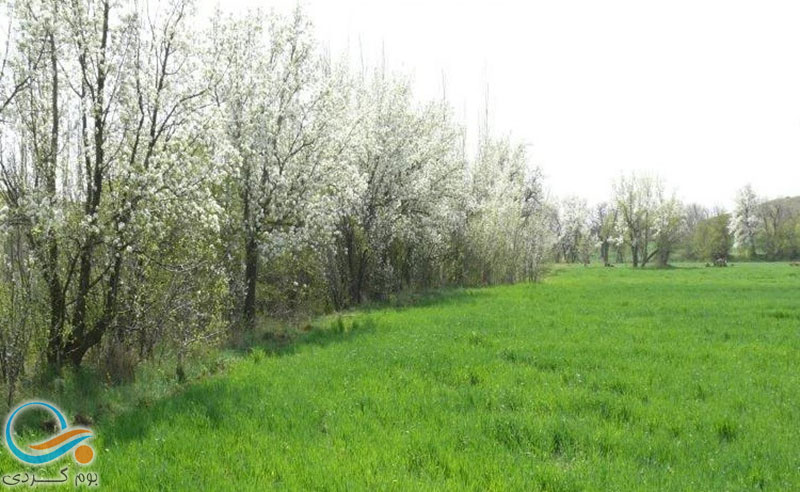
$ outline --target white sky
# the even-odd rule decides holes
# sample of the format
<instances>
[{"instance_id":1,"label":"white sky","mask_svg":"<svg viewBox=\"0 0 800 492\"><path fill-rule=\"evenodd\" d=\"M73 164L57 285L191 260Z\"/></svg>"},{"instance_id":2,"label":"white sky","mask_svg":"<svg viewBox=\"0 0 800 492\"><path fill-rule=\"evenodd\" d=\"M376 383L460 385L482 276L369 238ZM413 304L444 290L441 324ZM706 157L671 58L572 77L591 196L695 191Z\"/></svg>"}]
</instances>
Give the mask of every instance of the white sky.
<instances>
[{"instance_id":1,"label":"white sky","mask_svg":"<svg viewBox=\"0 0 800 492\"><path fill-rule=\"evenodd\" d=\"M499 133L509 133L530 145L531 161L544 169L550 187L557 196L580 195L597 202L609 196L611 180L623 172L635 170L659 174L687 201L730 206L735 190L750 181L759 193L770 197L800 195L800 1L620 0L484 1L428 0L304 0L321 42L335 55L348 50L356 60L361 50L369 63L377 63L385 51L387 66L413 74L419 98L441 97L444 78L447 96L474 134L488 85L492 129ZM256 6L281 10L293 7L295 0L229 0L222 3L227 11ZM201 12L210 13L216 0L201 0Z\"/></svg>"}]
</instances>

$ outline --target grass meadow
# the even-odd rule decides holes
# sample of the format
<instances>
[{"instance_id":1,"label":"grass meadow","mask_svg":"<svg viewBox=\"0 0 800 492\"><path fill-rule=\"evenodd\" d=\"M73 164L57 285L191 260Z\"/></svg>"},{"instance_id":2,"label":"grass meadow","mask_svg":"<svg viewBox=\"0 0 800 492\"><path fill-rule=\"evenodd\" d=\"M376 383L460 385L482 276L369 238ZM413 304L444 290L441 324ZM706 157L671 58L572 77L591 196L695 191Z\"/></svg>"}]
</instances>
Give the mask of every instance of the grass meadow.
<instances>
[{"instance_id":1,"label":"grass meadow","mask_svg":"<svg viewBox=\"0 0 800 492\"><path fill-rule=\"evenodd\" d=\"M799 490L800 478L800 269L777 263L714 268L688 264L665 270L589 267L557 267L542 283L446 291L432 294L407 307L383 307L319 319L289 344L267 341L235 359L221 372L103 418L94 425L96 458L90 468L99 473L102 487L116 490L261 490L270 488L328 490ZM3 470L23 468L4 451L0 459Z\"/></svg>"}]
</instances>

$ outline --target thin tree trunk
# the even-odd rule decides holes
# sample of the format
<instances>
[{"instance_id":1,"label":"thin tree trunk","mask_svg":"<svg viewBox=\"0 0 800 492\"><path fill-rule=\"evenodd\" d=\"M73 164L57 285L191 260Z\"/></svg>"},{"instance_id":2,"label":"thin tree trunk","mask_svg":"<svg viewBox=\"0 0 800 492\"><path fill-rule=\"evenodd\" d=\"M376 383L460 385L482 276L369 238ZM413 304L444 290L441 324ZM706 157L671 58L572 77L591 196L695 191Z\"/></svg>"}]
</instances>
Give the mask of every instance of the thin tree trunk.
<instances>
[{"instance_id":1,"label":"thin tree trunk","mask_svg":"<svg viewBox=\"0 0 800 492\"><path fill-rule=\"evenodd\" d=\"M259 259L257 243L251 232L246 240L245 253L245 298L243 308L244 329L251 332L255 327L256 309L256 302L258 271L258 261Z\"/></svg>"},{"instance_id":2,"label":"thin tree trunk","mask_svg":"<svg viewBox=\"0 0 800 492\"><path fill-rule=\"evenodd\" d=\"M104 93L106 78L105 55L109 31L109 2L103 2L103 19L99 66L96 72L96 87L94 93L92 108L94 124L94 163L91 163L87 155L87 195L84 208L85 215L91 218L91 225L96 219L102 194L105 159L105 102ZM97 235L93 229L88 232L81 249L78 286L72 322L74 330L67 341L67 351L73 364L79 365L86 351L100 340L107 325L99 320L89 333L87 322L87 301L91 287L91 277L94 248L97 241ZM79 62L85 76L92 72L84 51ZM86 114L82 118L82 126L85 143L88 143Z\"/></svg>"},{"instance_id":3,"label":"thin tree trunk","mask_svg":"<svg viewBox=\"0 0 800 492\"><path fill-rule=\"evenodd\" d=\"M647 263L649 263L651 259L659 253L659 252L658 248L656 250L648 254L643 255L642 259L641 260L641 268L645 267Z\"/></svg>"},{"instance_id":4,"label":"thin tree trunk","mask_svg":"<svg viewBox=\"0 0 800 492\"><path fill-rule=\"evenodd\" d=\"M80 337L74 337L70 339L66 348L66 352L72 365L76 367L80 366L85 355L91 348L100 343L104 334L112 324L116 316L117 296L119 288L122 270L122 256L116 254L111 274L108 281L102 313L100 319L96 321L88 332L84 332Z\"/></svg>"},{"instance_id":5,"label":"thin tree trunk","mask_svg":"<svg viewBox=\"0 0 800 492\"><path fill-rule=\"evenodd\" d=\"M610 245L608 241L604 240L601 245L601 255L604 265L608 265L609 263L609 255Z\"/></svg>"},{"instance_id":6,"label":"thin tree trunk","mask_svg":"<svg viewBox=\"0 0 800 492\"><path fill-rule=\"evenodd\" d=\"M49 305L49 333L46 354L48 364L55 367L60 367L62 363L63 337L63 323L65 315L65 300L58 268L59 249L57 238L49 231L45 240L47 247L45 266L45 276L48 287ZM59 105L58 91L59 87L57 57L54 34L50 32L48 36L49 40L51 77L52 84L51 91L51 114L52 120L49 151L45 172L46 178L46 194L52 200L56 198L56 175L59 139Z\"/></svg>"}]
</instances>

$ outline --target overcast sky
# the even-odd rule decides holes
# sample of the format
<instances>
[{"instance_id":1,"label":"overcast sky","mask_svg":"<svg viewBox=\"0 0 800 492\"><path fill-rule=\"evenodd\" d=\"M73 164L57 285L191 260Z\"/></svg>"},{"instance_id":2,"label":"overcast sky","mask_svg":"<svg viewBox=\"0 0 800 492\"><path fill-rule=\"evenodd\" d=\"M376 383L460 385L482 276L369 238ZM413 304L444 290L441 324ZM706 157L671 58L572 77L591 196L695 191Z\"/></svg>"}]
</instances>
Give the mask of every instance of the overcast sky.
<instances>
[{"instance_id":1,"label":"overcast sky","mask_svg":"<svg viewBox=\"0 0 800 492\"><path fill-rule=\"evenodd\" d=\"M441 97L444 82L447 96L474 135L488 86L492 129L499 134L508 133L528 144L532 162L543 167L550 188L557 196L582 195L595 202L608 197L611 180L621 173L634 170L659 174L684 200L729 207L736 189L750 181L759 193L770 196L800 195L800 1L608 0L501 1L409 0L308 0L302 3L314 21L320 42L335 54L347 51L355 58L362 52L369 63L377 63L384 51L389 67L412 74L419 98ZM225 0L226 10L242 10L255 6L288 10L296 1ZM201 0L201 11L210 12L216 0Z\"/></svg>"}]
</instances>

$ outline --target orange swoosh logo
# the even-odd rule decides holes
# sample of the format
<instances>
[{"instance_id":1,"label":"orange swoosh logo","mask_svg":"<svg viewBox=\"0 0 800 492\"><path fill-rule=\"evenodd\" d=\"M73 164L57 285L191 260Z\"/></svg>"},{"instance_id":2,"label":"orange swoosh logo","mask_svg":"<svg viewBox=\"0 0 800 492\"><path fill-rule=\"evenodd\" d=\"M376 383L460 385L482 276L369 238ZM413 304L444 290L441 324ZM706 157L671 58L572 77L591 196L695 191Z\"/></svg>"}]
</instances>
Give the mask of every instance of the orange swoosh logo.
<instances>
[{"instance_id":1,"label":"orange swoosh logo","mask_svg":"<svg viewBox=\"0 0 800 492\"><path fill-rule=\"evenodd\" d=\"M34 445L30 445L29 447L36 450L40 450L47 449L67 440L77 435L91 432L87 429L73 429L73 430L66 432L55 437L45 442Z\"/></svg>"}]
</instances>

